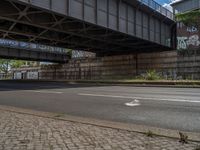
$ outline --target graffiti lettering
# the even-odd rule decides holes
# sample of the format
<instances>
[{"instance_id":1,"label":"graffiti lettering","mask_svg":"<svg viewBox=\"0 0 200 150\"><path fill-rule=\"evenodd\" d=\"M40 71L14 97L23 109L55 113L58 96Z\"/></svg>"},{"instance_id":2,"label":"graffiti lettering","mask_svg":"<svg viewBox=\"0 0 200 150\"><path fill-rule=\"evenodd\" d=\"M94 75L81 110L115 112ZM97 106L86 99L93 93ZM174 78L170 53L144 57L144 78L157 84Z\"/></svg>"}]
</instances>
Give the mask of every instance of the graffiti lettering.
<instances>
[{"instance_id":1,"label":"graffiti lettering","mask_svg":"<svg viewBox=\"0 0 200 150\"><path fill-rule=\"evenodd\" d=\"M198 29L196 27L192 26L191 27L187 27L187 31L191 33L194 32L198 32Z\"/></svg>"},{"instance_id":2,"label":"graffiti lettering","mask_svg":"<svg viewBox=\"0 0 200 150\"><path fill-rule=\"evenodd\" d=\"M191 36L188 38L187 45L199 46L200 45L199 36L198 35L195 35Z\"/></svg>"},{"instance_id":3,"label":"graffiti lettering","mask_svg":"<svg viewBox=\"0 0 200 150\"><path fill-rule=\"evenodd\" d=\"M177 49L187 49L187 44L186 40L189 38L186 37L177 37Z\"/></svg>"},{"instance_id":4,"label":"graffiti lettering","mask_svg":"<svg viewBox=\"0 0 200 150\"><path fill-rule=\"evenodd\" d=\"M64 48L56 47L45 45L37 44L26 42L17 41L5 39L1 39L0 37L0 46L10 47L17 48L21 48L29 50L31 49L32 50L38 50L51 52L62 53L67 53L71 50Z\"/></svg>"},{"instance_id":5,"label":"graffiti lettering","mask_svg":"<svg viewBox=\"0 0 200 150\"><path fill-rule=\"evenodd\" d=\"M189 37L177 37L177 39L178 43L177 41L178 46L177 49L186 49L190 46L196 46L196 47L200 46L200 40L198 35L193 35Z\"/></svg>"}]
</instances>

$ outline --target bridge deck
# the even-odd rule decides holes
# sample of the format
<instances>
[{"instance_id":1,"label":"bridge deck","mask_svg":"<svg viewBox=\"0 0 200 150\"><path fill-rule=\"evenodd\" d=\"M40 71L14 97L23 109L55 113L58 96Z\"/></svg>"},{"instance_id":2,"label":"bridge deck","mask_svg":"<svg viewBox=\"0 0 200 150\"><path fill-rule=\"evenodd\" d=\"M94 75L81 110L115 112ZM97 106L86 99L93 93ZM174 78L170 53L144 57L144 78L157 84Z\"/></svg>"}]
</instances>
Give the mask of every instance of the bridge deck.
<instances>
[{"instance_id":1,"label":"bridge deck","mask_svg":"<svg viewBox=\"0 0 200 150\"><path fill-rule=\"evenodd\" d=\"M128 53L149 52L156 51L169 50L175 48L176 42L175 35L176 26L171 13L153 1L151 0L134 1L126 0L0 0L0 36L4 38L12 38L30 42L35 42L43 44L54 45L61 47L90 51L105 55Z\"/></svg>"}]
</instances>

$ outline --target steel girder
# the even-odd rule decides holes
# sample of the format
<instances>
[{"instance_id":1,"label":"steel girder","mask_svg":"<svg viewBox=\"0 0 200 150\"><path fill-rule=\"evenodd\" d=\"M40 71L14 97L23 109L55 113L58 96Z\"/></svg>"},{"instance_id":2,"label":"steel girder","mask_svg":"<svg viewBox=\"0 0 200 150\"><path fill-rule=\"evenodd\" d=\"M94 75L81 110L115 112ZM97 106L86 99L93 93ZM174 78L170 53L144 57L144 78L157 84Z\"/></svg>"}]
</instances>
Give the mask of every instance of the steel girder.
<instances>
[{"instance_id":1,"label":"steel girder","mask_svg":"<svg viewBox=\"0 0 200 150\"><path fill-rule=\"evenodd\" d=\"M11 48L5 47L1 47L0 50L0 57L6 59L18 59L22 60L39 61L53 62L58 63L65 63L69 61L70 57L68 55L64 54L58 54L46 52L34 51L27 50L23 49Z\"/></svg>"},{"instance_id":2,"label":"steel girder","mask_svg":"<svg viewBox=\"0 0 200 150\"><path fill-rule=\"evenodd\" d=\"M0 36L4 38L15 39L31 42L63 47L74 49L90 51L98 53L114 52L117 51L123 53L129 52L133 52L137 50L137 52L143 51L148 48L149 51L153 51L158 49L159 46L163 50L169 50L170 48L166 46L161 46L160 44L147 40L141 39L119 32L106 28L97 26L94 24L87 23L83 21L69 17L64 16L44 10L33 7L29 5L25 5L9 0L1 0L0 5Z\"/></svg>"}]
</instances>

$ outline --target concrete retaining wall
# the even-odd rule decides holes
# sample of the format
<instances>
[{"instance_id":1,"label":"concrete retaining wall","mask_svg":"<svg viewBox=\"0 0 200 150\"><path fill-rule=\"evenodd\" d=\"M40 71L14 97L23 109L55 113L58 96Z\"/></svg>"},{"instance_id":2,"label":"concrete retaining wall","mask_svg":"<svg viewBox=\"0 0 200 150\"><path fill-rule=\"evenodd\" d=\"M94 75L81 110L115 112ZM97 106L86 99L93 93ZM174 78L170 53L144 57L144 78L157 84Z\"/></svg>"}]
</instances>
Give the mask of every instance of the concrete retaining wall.
<instances>
[{"instance_id":1,"label":"concrete retaining wall","mask_svg":"<svg viewBox=\"0 0 200 150\"><path fill-rule=\"evenodd\" d=\"M41 68L39 75L41 79L61 79L78 80L83 79L87 80L94 79L115 79L132 78L139 75L146 73L147 70L155 69L158 72L165 78L180 79L200 79L200 54L194 53L189 54L185 51L180 53L176 51L167 51L169 52L150 53L146 53L135 55L111 56L100 58L96 58L78 59L72 60L67 64L61 65L57 65L45 66Z\"/></svg>"}]
</instances>

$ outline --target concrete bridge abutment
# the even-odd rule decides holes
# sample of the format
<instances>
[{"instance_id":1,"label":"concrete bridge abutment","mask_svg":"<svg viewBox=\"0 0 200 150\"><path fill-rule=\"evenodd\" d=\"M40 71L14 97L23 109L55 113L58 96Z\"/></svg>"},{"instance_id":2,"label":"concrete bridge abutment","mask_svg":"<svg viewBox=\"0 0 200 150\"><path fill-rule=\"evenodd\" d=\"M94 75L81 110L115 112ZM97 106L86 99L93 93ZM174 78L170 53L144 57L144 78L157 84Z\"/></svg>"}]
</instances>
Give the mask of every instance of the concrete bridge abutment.
<instances>
[{"instance_id":1,"label":"concrete bridge abutment","mask_svg":"<svg viewBox=\"0 0 200 150\"><path fill-rule=\"evenodd\" d=\"M160 74L163 78L170 79L200 79L200 54L196 53L192 53L173 51L167 51L163 52L147 53L124 55L112 56L108 56L96 58L78 59L69 61L69 63L61 65L50 66L42 67L40 71L40 79L57 79L78 80L89 80L112 79L126 79L133 78L137 76L140 76L144 74L149 70L154 70Z\"/></svg>"}]
</instances>

